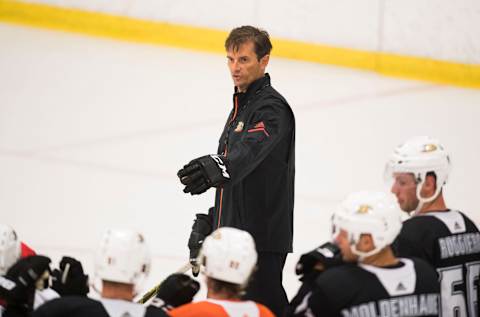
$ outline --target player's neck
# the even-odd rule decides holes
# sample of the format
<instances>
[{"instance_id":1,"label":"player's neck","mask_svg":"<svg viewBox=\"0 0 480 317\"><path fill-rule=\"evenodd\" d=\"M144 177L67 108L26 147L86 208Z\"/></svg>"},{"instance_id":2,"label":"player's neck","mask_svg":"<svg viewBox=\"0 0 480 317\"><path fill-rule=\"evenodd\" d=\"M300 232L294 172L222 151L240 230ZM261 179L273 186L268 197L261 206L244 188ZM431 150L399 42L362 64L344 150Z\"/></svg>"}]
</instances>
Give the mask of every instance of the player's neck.
<instances>
[{"instance_id":1,"label":"player's neck","mask_svg":"<svg viewBox=\"0 0 480 317\"><path fill-rule=\"evenodd\" d=\"M214 292L213 290L209 289L207 292L207 298L211 299L224 300L239 300L240 298L240 296L232 296L232 294L224 292Z\"/></svg>"},{"instance_id":2,"label":"player's neck","mask_svg":"<svg viewBox=\"0 0 480 317\"><path fill-rule=\"evenodd\" d=\"M104 282L103 284L101 297L111 299L119 299L128 301L132 301L133 299L133 285L120 283Z\"/></svg>"},{"instance_id":3,"label":"player's neck","mask_svg":"<svg viewBox=\"0 0 480 317\"><path fill-rule=\"evenodd\" d=\"M365 258L361 263L366 264L378 267L383 267L390 266L394 265L398 263L398 260L394 255L391 248L390 247L386 247L379 252L375 254Z\"/></svg>"},{"instance_id":4,"label":"player's neck","mask_svg":"<svg viewBox=\"0 0 480 317\"><path fill-rule=\"evenodd\" d=\"M446 206L442 193L440 193L438 197L436 199L431 202L425 203L422 207L419 213L420 214L437 211L447 211L448 209Z\"/></svg>"}]
</instances>

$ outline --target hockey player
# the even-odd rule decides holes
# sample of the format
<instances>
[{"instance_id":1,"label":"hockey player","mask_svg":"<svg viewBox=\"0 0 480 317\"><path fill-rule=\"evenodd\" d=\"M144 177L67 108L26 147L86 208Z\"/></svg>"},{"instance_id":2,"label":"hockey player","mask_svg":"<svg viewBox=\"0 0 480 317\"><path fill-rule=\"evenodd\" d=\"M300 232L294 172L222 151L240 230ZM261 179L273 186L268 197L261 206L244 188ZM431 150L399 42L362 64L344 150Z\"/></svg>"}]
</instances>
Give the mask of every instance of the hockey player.
<instances>
[{"instance_id":1,"label":"hockey player","mask_svg":"<svg viewBox=\"0 0 480 317\"><path fill-rule=\"evenodd\" d=\"M206 300L184 305L170 311L169 315L173 317L232 317L236 316L249 317L273 317L274 315L267 307L249 300L241 300L242 293L247 285L257 262L257 254L254 241L249 233L235 228L222 227L207 237L200 252L199 260L203 265L203 272L206 276L207 294ZM160 298L168 295L162 284L159 294Z\"/></svg>"},{"instance_id":2,"label":"hockey player","mask_svg":"<svg viewBox=\"0 0 480 317\"><path fill-rule=\"evenodd\" d=\"M164 311L155 307L148 307L132 302L141 281L148 275L150 266L150 258L148 249L142 235L134 231L128 230L107 230L101 242L95 261L95 275L101 282L101 299L97 301L84 296L68 296L53 300L43 305L33 312L33 316L52 317L66 316L73 317L81 316L102 317L113 317L128 316L135 317L166 316Z\"/></svg>"},{"instance_id":3,"label":"hockey player","mask_svg":"<svg viewBox=\"0 0 480 317\"><path fill-rule=\"evenodd\" d=\"M448 177L451 165L449 155L439 141L430 137L423 136L413 138L396 148L387 165L386 176L394 181L391 190L396 196L401 209L414 216L404 222L401 232L393 245L397 256L416 256L424 259L437 269L441 286L441 313L442 317L451 316L478 316L478 285L480 266L480 234L477 225L463 213L447 207L443 193L443 189Z\"/></svg>"},{"instance_id":4,"label":"hockey player","mask_svg":"<svg viewBox=\"0 0 480 317\"><path fill-rule=\"evenodd\" d=\"M13 228L9 226L4 224L0 224L0 275L4 275L11 266L20 258L22 253L21 248L21 244L16 233Z\"/></svg>"},{"instance_id":5,"label":"hockey player","mask_svg":"<svg viewBox=\"0 0 480 317\"><path fill-rule=\"evenodd\" d=\"M13 228L4 224L0 224L0 275L4 275L10 267L20 259L35 255L36 255L34 251L24 243L20 241L17 234ZM35 291L34 308L35 309L47 301L59 297L59 294L51 288L46 288ZM0 297L0 307L5 306L5 302Z\"/></svg>"},{"instance_id":6,"label":"hockey player","mask_svg":"<svg viewBox=\"0 0 480 317\"><path fill-rule=\"evenodd\" d=\"M302 255L297 263L295 270L296 274L300 276L300 280L302 284L296 295L292 299L286 312L286 316L296 316L295 312L300 305L304 305L304 299L307 294L311 293L312 289L315 288L315 282L319 275L323 273L327 269L345 264L342 257L341 251L335 243L331 242L326 242L318 247ZM300 316L305 312L300 309Z\"/></svg>"},{"instance_id":7,"label":"hockey player","mask_svg":"<svg viewBox=\"0 0 480 317\"><path fill-rule=\"evenodd\" d=\"M418 259L396 258L390 246L401 228L401 212L390 194L375 192L359 192L350 195L337 209L332 220L334 230L333 237L341 252L346 264L329 268L319 275L311 292L305 295L302 303L296 307L294 314L298 316L340 316L344 317L357 316L367 317L388 316L438 316L439 312L438 307L439 287L436 274L433 268L423 260Z\"/></svg>"},{"instance_id":8,"label":"hockey player","mask_svg":"<svg viewBox=\"0 0 480 317\"><path fill-rule=\"evenodd\" d=\"M242 26L232 30L226 40L227 62L235 88L232 109L219 139L217 154L207 155L194 159L177 173L184 187L184 192L194 195L200 194L212 187L216 187L215 206L210 213L211 228L216 229L223 226L233 227L248 231L254 237L258 252L258 268L252 281L246 291L245 298L261 302L266 305L278 315L282 315L287 303L287 297L282 284L282 275L287 253L292 252L295 158L295 121L293 113L287 101L271 86L270 77L265 71L268 64L272 46L267 32L252 26ZM188 244L192 251L192 244Z\"/></svg>"},{"instance_id":9,"label":"hockey player","mask_svg":"<svg viewBox=\"0 0 480 317\"><path fill-rule=\"evenodd\" d=\"M7 317L26 317L30 315L34 307L35 294L47 288L50 275L50 269L49 265L50 261L48 257L37 255L32 255L21 259L16 262L9 268L4 276L0 276L0 296L5 300L6 304L5 310L0 309L0 316Z\"/></svg>"}]
</instances>

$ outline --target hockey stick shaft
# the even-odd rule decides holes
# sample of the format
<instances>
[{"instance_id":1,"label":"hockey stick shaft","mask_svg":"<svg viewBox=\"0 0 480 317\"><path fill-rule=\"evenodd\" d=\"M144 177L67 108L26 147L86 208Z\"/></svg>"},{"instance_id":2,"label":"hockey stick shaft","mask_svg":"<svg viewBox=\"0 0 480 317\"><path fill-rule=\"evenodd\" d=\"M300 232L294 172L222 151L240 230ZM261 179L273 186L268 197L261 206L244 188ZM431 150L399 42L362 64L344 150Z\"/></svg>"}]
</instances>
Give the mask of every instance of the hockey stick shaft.
<instances>
[{"instance_id":1,"label":"hockey stick shaft","mask_svg":"<svg viewBox=\"0 0 480 317\"><path fill-rule=\"evenodd\" d=\"M144 304L145 303L157 294L159 289L161 285L161 282L144 294L140 300L138 300L138 303ZM176 272L177 273L186 273L192 267L189 261L179 268Z\"/></svg>"}]
</instances>

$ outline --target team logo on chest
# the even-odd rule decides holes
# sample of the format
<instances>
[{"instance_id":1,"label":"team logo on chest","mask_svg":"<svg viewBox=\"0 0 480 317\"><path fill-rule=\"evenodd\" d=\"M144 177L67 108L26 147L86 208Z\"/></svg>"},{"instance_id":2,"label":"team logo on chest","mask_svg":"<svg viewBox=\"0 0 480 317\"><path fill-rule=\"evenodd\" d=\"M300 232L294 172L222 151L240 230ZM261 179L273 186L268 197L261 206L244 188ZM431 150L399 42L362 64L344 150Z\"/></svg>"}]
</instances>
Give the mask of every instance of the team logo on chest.
<instances>
[{"instance_id":1,"label":"team logo on chest","mask_svg":"<svg viewBox=\"0 0 480 317\"><path fill-rule=\"evenodd\" d=\"M244 122L240 121L239 121L236 128L235 128L234 132L238 132L236 133L243 131L244 126Z\"/></svg>"}]
</instances>

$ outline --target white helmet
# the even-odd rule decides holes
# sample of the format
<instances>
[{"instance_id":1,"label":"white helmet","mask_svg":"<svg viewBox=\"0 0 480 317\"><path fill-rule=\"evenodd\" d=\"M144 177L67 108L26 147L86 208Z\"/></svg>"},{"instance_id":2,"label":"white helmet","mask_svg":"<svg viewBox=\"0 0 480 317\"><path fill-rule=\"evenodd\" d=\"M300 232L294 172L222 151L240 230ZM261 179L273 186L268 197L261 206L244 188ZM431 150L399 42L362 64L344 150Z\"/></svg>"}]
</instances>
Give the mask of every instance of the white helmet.
<instances>
[{"instance_id":1,"label":"white helmet","mask_svg":"<svg viewBox=\"0 0 480 317\"><path fill-rule=\"evenodd\" d=\"M133 284L137 289L148 275L150 268L150 254L144 238L141 233L131 230L122 230L110 229L105 232L95 259L95 276L103 280L128 284Z\"/></svg>"},{"instance_id":2,"label":"white helmet","mask_svg":"<svg viewBox=\"0 0 480 317\"><path fill-rule=\"evenodd\" d=\"M21 254L21 245L16 233L10 226L4 224L0 224L0 275L4 275L11 266L20 258Z\"/></svg>"},{"instance_id":3,"label":"white helmet","mask_svg":"<svg viewBox=\"0 0 480 317\"><path fill-rule=\"evenodd\" d=\"M254 241L252 237L248 232L234 228L227 227L223 227L216 230L209 236L204 241L199 257L200 263L204 263L204 274L209 277L219 280L235 284L243 285L247 283L249 278L255 267L257 260L257 254Z\"/></svg>"},{"instance_id":4,"label":"white helmet","mask_svg":"<svg viewBox=\"0 0 480 317\"><path fill-rule=\"evenodd\" d=\"M417 184L416 193L419 203L415 210L415 214L419 212L424 203L430 202L437 198L447 181L451 166L449 155L445 150L441 143L437 140L427 136L419 136L411 139L396 148L387 164L385 172L385 178L390 178L394 176L394 173L412 173ZM436 176L436 192L430 197L422 197L420 193L428 172L434 172Z\"/></svg>"},{"instance_id":5,"label":"white helmet","mask_svg":"<svg viewBox=\"0 0 480 317\"><path fill-rule=\"evenodd\" d=\"M352 252L360 257L360 261L367 257L377 253L382 249L392 243L400 231L402 224L402 213L393 195L389 193L381 192L373 192L363 191L350 194L337 208L332 218L332 222L334 230L333 235L334 240L341 228L348 233L350 242L352 246ZM363 252L356 249L356 245L359 241L361 234L371 234L375 247L372 251Z\"/></svg>"}]
</instances>

